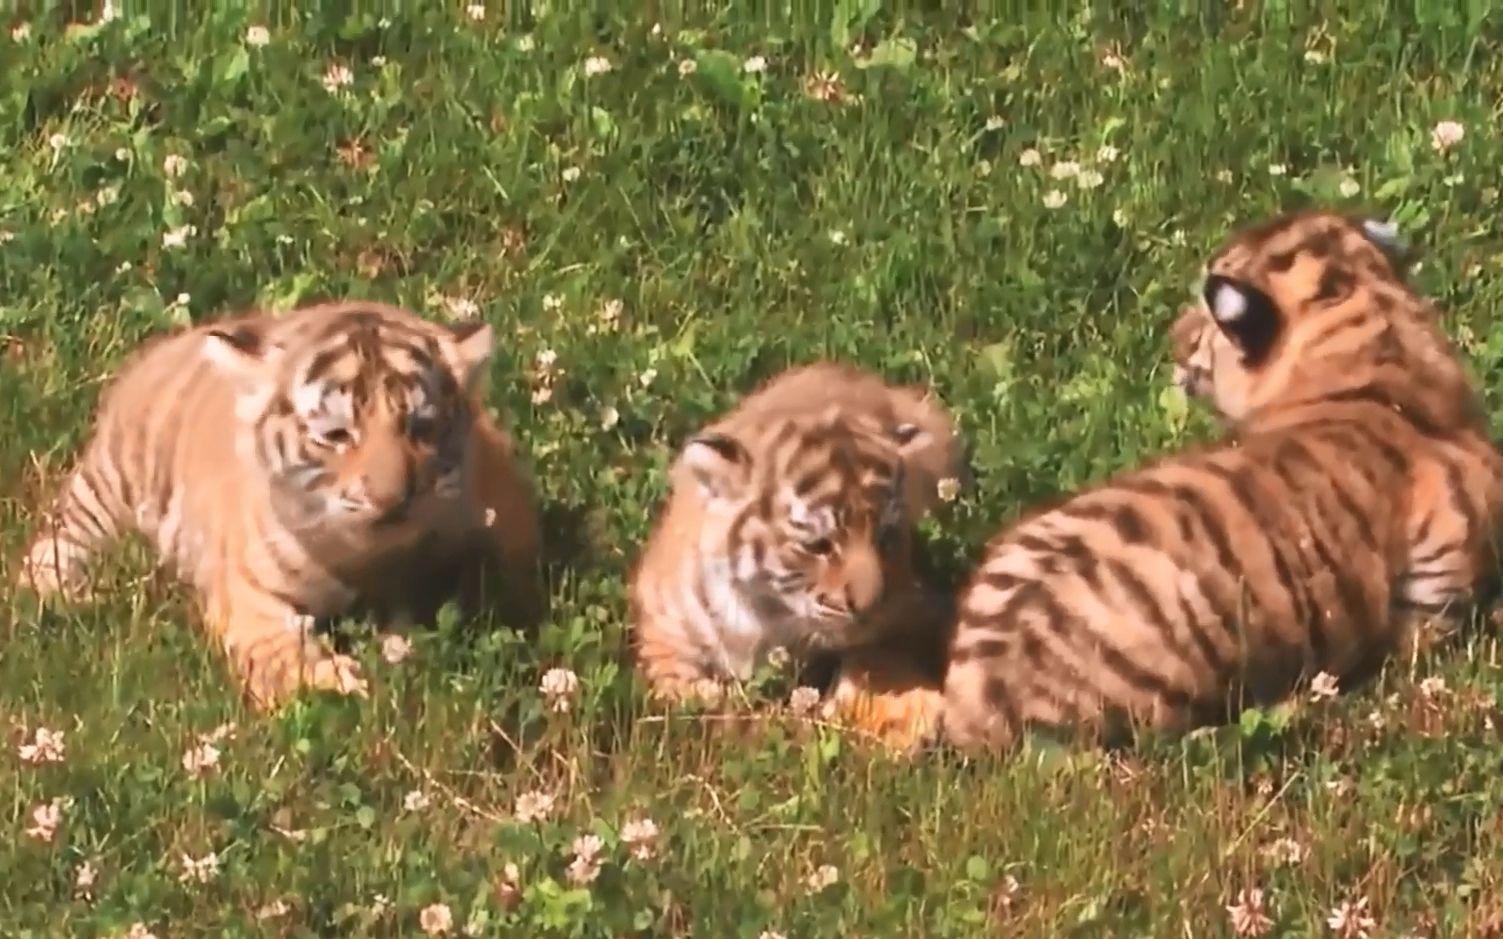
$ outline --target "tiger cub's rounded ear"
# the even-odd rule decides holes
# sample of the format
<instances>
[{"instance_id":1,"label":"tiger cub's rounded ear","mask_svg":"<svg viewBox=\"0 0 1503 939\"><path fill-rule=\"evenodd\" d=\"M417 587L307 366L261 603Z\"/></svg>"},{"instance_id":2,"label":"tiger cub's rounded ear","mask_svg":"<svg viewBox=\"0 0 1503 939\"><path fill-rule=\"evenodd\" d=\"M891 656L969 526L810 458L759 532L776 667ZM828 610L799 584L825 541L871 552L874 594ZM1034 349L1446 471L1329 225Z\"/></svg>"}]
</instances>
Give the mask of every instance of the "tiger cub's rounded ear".
<instances>
[{"instance_id":1,"label":"tiger cub's rounded ear","mask_svg":"<svg viewBox=\"0 0 1503 939\"><path fill-rule=\"evenodd\" d=\"M1392 267L1397 272L1402 272L1407 268L1411 255L1411 247L1403 237L1395 223L1390 220L1367 217L1359 220L1360 230L1366 238L1382 251Z\"/></svg>"},{"instance_id":2,"label":"tiger cub's rounded ear","mask_svg":"<svg viewBox=\"0 0 1503 939\"><path fill-rule=\"evenodd\" d=\"M283 351L280 345L269 340L262 325L246 322L228 322L224 326L210 328L204 335L203 355L215 368L238 379L255 380L265 375L278 361Z\"/></svg>"},{"instance_id":3,"label":"tiger cub's rounded ear","mask_svg":"<svg viewBox=\"0 0 1503 939\"><path fill-rule=\"evenodd\" d=\"M1267 294L1249 283L1222 275L1213 274L1206 278L1203 295L1206 307L1221 330L1242 352L1245 365L1257 365L1269 354L1283 325L1277 306Z\"/></svg>"},{"instance_id":4,"label":"tiger cub's rounded ear","mask_svg":"<svg viewBox=\"0 0 1503 939\"><path fill-rule=\"evenodd\" d=\"M678 469L687 474L705 497L713 500L737 498L748 485L752 460L751 455L740 441L728 434L716 431L707 431L694 436L685 445L677 462Z\"/></svg>"},{"instance_id":5,"label":"tiger cub's rounded ear","mask_svg":"<svg viewBox=\"0 0 1503 939\"><path fill-rule=\"evenodd\" d=\"M488 322L475 320L455 324L449 328L453 340L457 358L455 365L456 374L464 388L472 388L485 373L494 349L494 330Z\"/></svg>"}]
</instances>

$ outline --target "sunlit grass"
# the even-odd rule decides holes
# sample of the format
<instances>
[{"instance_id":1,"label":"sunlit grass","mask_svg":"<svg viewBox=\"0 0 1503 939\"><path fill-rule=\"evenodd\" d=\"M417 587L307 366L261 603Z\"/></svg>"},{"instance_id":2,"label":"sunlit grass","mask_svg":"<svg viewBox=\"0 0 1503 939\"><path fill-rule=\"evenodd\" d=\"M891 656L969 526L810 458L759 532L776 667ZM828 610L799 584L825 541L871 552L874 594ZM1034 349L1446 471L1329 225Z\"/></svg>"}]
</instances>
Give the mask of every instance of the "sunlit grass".
<instances>
[{"instance_id":1,"label":"sunlit grass","mask_svg":"<svg viewBox=\"0 0 1503 939\"><path fill-rule=\"evenodd\" d=\"M971 437L979 486L924 529L939 567L959 577L989 535L1024 507L1210 433L1208 418L1167 388L1167 326L1208 248L1236 224L1310 199L1389 214L1424 251L1417 283L1447 309L1447 324L1497 402L1503 251L1497 224L1501 20L1487 5L1380 7L1327 20L1267 3L1218 12L1014 16L992 21L878 12L813 4L796 25L733 8L662 20L561 9L533 22L454 3L409 16L138 15L66 30L61 16L8 15L0 40L0 516L8 565L85 433L100 383L143 336L224 311L349 294L400 302L437 318L481 314L500 330L491 402L515 430L545 501L556 550L553 621L532 645L481 624L447 622L400 651L355 631L372 687L369 701L307 699L273 720L247 713L180 591L132 543L110 556L96 607L44 612L17 595L0 615L0 936L275 935L758 936L1197 935L1361 935L1486 935L1503 927L1497 644L1482 637L1434 662L1396 663L1375 687L1249 717L1241 726L1112 754L1040 744L1010 763L898 762L767 700L752 719L651 709L624 652L624 578L664 493L665 467L687 432L782 366L830 355L937 388Z\"/></svg>"}]
</instances>

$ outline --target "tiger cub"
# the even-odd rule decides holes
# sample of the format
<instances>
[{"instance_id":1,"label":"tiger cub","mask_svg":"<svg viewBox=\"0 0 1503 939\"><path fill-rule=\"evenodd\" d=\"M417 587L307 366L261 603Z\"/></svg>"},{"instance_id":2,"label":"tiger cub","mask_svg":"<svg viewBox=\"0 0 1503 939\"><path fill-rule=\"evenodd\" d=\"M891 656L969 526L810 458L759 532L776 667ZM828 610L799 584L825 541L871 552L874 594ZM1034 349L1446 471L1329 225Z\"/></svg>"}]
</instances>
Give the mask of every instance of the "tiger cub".
<instances>
[{"instance_id":1,"label":"tiger cub","mask_svg":"<svg viewBox=\"0 0 1503 939\"><path fill-rule=\"evenodd\" d=\"M1503 456L1493 444L1481 400L1438 325L1438 314L1430 302L1405 290L1374 301L1394 308L1393 337L1446 378L1437 385L1416 384L1409 392L1420 399L1414 404L1366 382L1338 392L1346 397L1369 398L1407 414L1424 439L1407 453L1410 463L1407 527L1408 559L1394 586L1394 613L1399 619L1401 646L1419 648L1453 631L1497 587L1496 522L1503 497ZM1264 381L1215 324L1208 307L1198 303L1183 310L1171 328L1173 380L1190 398L1206 401L1229 429L1232 437L1257 404L1253 384ZM1405 277L1407 249L1394 225L1372 220L1353 220L1387 257L1395 280ZM1320 342L1335 342L1340 330L1357 324L1334 318Z\"/></svg>"},{"instance_id":2,"label":"tiger cub","mask_svg":"<svg viewBox=\"0 0 1503 939\"><path fill-rule=\"evenodd\" d=\"M1266 705L1288 696L1302 679L1326 670L1347 685L1371 675L1404 639L1404 619L1392 611L1409 603L1430 608L1464 596L1487 571L1503 488L1503 466L1487 439L1478 396L1424 301L1410 291L1393 259L1393 231L1382 224L1316 211L1283 216L1234 235L1208 262L1201 309L1185 315L1173 329L1186 384L1212 399L1235 428L1230 440L1127 472L1024 519L993 540L963 593L944 688L943 734L961 749L1006 749L1026 726L1083 728L1107 739L1132 725L1175 731L1225 721L1247 705Z\"/></svg>"},{"instance_id":3,"label":"tiger cub","mask_svg":"<svg viewBox=\"0 0 1503 939\"><path fill-rule=\"evenodd\" d=\"M250 314L214 321L150 341L126 362L101 399L93 432L46 521L27 548L20 576L43 596L88 593L89 564L98 551L129 530L146 536L165 565L196 589L210 634L221 643L253 706L272 707L303 686L364 694L367 686L355 661L312 634L313 619L364 608L401 623L427 618L450 597L473 608L495 577L512 624L533 625L545 608L538 567L539 527L530 483L518 466L511 441L481 405L482 384L493 346L493 329L480 321L445 327L383 303L356 301L308 306L283 315Z\"/></svg>"},{"instance_id":4,"label":"tiger cub","mask_svg":"<svg viewBox=\"0 0 1503 939\"><path fill-rule=\"evenodd\" d=\"M913 525L934 505L939 479L964 476L964 452L948 415L930 397L915 389L889 386L875 375L844 365L824 362L783 371L685 444L672 468L670 497L636 566L629 586L638 669L655 694L672 698L698 695L727 681L745 681L774 647L798 656L831 650L846 662L859 655L863 670L893 669L885 684L899 687L927 643L935 646L930 659L942 664L944 648L914 577L912 562Z\"/></svg>"}]
</instances>

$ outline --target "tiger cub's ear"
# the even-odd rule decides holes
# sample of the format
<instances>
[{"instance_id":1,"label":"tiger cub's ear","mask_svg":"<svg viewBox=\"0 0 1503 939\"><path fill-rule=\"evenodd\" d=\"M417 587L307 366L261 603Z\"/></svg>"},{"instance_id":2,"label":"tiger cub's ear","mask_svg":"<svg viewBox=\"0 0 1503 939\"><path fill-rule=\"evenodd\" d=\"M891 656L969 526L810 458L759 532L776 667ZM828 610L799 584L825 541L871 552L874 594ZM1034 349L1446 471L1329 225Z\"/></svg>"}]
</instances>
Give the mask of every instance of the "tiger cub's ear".
<instances>
[{"instance_id":1,"label":"tiger cub's ear","mask_svg":"<svg viewBox=\"0 0 1503 939\"><path fill-rule=\"evenodd\" d=\"M1411 247L1402 236L1396 224L1387 220L1366 217L1360 219L1359 226L1364 236L1384 254L1394 272L1402 275L1408 267L1411 257Z\"/></svg>"},{"instance_id":2,"label":"tiger cub's ear","mask_svg":"<svg viewBox=\"0 0 1503 939\"><path fill-rule=\"evenodd\" d=\"M284 351L282 346L267 338L264 325L251 322L232 322L208 330L204 338L203 355L214 367L242 385L257 386L264 383L278 363Z\"/></svg>"},{"instance_id":3,"label":"tiger cub's ear","mask_svg":"<svg viewBox=\"0 0 1503 939\"><path fill-rule=\"evenodd\" d=\"M1282 320L1276 304L1266 293L1251 284L1221 275L1207 275L1203 294L1206 307L1221 330L1241 351L1245 365L1257 366L1268 356L1282 329Z\"/></svg>"},{"instance_id":4,"label":"tiger cub's ear","mask_svg":"<svg viewBox=\"0 0 1503 939\"><path fill-rule=\"evenodd\" d=\"M678 461L678 467L694 483L705 498L712 501L736 500L744 493L749 483L752 457L740 441L726 433L708 430L692 438L686 443Z\"/></svg>"},{"instance_id":5,"label":"tiger cub's ear","mask_svg":"<svg viewBox=\"0 0 1503 939\"><path fill-rule=\"evenodd\" d=\"M494 331L489 323L478 320L456 324L450 327L457 360L454 364L455 376L466 390L473 390L486 373L489 362L494 350Z\"/></svg>"}]
</instances>

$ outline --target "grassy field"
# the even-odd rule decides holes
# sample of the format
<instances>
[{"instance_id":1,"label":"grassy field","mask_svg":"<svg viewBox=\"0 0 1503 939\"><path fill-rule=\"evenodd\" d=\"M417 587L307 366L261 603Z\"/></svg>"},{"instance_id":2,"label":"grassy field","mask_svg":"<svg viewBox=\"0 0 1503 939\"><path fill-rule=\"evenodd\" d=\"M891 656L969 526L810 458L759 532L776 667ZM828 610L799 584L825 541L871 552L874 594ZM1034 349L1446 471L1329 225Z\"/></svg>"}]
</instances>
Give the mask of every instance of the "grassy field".
<instances>
[{"instance_id":1,"label":"grassy field","mask_svg":"<svg viewBox=\"0 0 1503 939\"><path fill-rule=\"evenodd\" d=\"M548 504L555 617L538 643L449 621L392 665L369 632L356 646L374 685L369 701L310 699L268 720L246 712L178 590L129 544L111 556L98 606L58 612L6 594L0 633L0 936L708 936L1482 936L1503 934L1503 826L1499 647L1484 637L1437 661L1395 664L1377 686L1118 756L1038 745L1011 762L896 761L826 727L771 713L754 734L701 715L654 712L623 665L624 577L664 493L664 469L687 432L783 365L830 355L939 388L973 441L978 485L925 529L939 567L958 577L990 534L1025 506L1211 433L1209 418L1169 389L1166 328L1206 253L1234 225L1313 200L1390 214L1425 253L1417 282L1437 299L1497 407L1503 342L1503 242L1497 220L1503 86L1503 13L1486 4L1237 4L1238 10L1014 15L995 21L883 12L876 1L802 5L797 23L747 10L634 17L553 11L526 22L451 2L405 18L122 15L104 24L0 13L0 508L7 581L38 502L81 442L100 381L143 336L227 310L350 295L397 301L442 317L477 311L501 329L492 401L516 430ZM556 666L579 676L567 712L548 708L539 679ZM1449 120L1465 129L1461 141L1437 147L1433 128Z\"/></svg>"}]
</instances>

